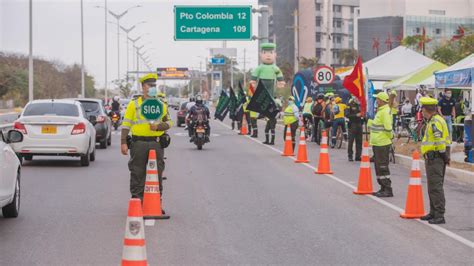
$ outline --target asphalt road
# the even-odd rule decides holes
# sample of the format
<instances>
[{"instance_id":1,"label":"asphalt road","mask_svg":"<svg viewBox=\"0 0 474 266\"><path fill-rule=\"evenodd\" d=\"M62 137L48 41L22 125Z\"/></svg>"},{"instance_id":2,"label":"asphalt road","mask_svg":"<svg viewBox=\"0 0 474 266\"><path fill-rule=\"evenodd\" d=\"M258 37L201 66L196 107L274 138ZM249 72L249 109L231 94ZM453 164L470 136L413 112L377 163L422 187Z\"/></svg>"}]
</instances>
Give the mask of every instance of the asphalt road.
<instances>
[{"instance_id":1,"label":"asphalt road","mask_svg":"<svg viewBox=\"0 0 474 266\"><path fill-rule=\"evenodd\" d=\"M308 165L295 164L292 160L280 156L277 151L282 149L282 136L279 128L278 145L272 149L247 137L239 136L221 123L212 121L212 142L199 151L188 140L183 128L172 128L172 145L166 151L167 161L164 201L164 207L171 218L146 227L146 240L149 265L171 265L276 264L292 265L341 264L407 264L474 265L473 243L474 239L473 199L474 187L446 180L447 210L446 217L448 224L441 227L431 227L422 221L400 219L397 208L404 208L409 170L400 166L392 167L395 197L385 201L376 201L372 197L352 195L352 187L356 185L359 164L347 162L345 151L330 151L334 176L316 175L310 167L315 166L318 149L313 143L308 146L310 161ZM120 262L129 194L128 190L129 178L126 156L119 155L118 136L114 134L113 145L106 150L97 150L97 159L89 168L80 167L77 159L43 157L24 164L22 180L22 204L19 219L0 219L0 265L116 265ZM426 195L426 183L424 179L423 188ZM429 200L425 196L425 207Z\"/></svg>"}]
</instances>

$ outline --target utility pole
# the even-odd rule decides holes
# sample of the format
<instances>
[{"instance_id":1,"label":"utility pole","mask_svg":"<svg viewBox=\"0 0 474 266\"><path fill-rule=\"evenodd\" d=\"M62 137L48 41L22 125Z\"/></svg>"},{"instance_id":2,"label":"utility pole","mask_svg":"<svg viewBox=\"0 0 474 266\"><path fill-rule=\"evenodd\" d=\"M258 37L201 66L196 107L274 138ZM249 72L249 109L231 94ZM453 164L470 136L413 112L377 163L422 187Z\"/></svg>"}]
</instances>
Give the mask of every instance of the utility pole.
<instances>
[{"instance_id":1,"label":"utility pole","mask_svg":"<svg viewBox=\"0 0 474 266\"><path fill-rule=\"evenodd\" d=\"M33 77L33 37L32 30L33 32L32 16L33 12L32 11L32 0L29 0L29 59L28 84L28 97L30 102L34 99L33 82L34 82Z\"/></svg>"},{"instance_id":2,"label":"utility pole","mask_svg":"<svg viewBox=\"0 0 474 266\"><path fill-rule=\"evenodd\" d=\"M298 72L299 68L299 59L298 61L299 53L299 49L298 30L299 32L298 25L298 11L296 8L293 13L294 17L294 24L293 28L294 32L294 71L295 75Z\"/></svg>"},{"instance_id":3,"label":"utility pole","mask_svg":"<svg viewBox=\"0 0 474 266\"><path fill-rule=\"evenodd\" d=\"M80 10L81 22L81 98L85 98L85 80L84 61L84 32L83 13L83 0L80 1L80 6L81 12Z\"/></svg>"},{"instance_id":4,"label":"utility pole","mask_svg":"<svg viewBox=\"0 0 474 266\"><path fill-rule=\"evenodd\" d=\"M140 56L139 51L145 46L143 45L139 47L135 46L136 52L136 69L137 73L136 74L137 90L138 91L140 90L139 73L139 54Z\"/></svg>"},{"instance_id":5,"label":"utility pole","mask_svg":"<svg viewBox=\"0 0 474 266\"><path fill-rule=\"evenodd\" d=\"M232 58L230 58L231 64L230 63L231 69L231 87L234 88L234 80L233 75L234 71L233 66L234 59Z\"/></svg>"},{"instance_id":6,"label":"utility pole","mask_svg":"<svg viewBox=\"0 0 474 266\"><path fill-rule=\"evenodd\" d=\"M107 9L108 11L107 4L107 0L104 0L105 9L104 10L105 14L104 12L105 21L104 19L105 29L105 71L105 76L104 95L106 103L107 105L108 101L108 92L107 88L108 84L108 76L107 78L108 72L107 65L108 57L107 59L108 49L107 51L108 46L107 41L108 41L107 30Z\"/></svg>"}]
</instances>

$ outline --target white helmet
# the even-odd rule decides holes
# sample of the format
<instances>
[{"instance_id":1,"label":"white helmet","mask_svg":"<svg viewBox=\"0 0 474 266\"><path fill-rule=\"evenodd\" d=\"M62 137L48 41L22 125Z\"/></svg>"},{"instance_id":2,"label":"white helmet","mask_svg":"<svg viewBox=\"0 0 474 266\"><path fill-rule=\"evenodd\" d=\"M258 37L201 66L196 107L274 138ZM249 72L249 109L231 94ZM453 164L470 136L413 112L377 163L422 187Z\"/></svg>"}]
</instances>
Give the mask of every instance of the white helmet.
<instances>
[{"instance_id":1,"label":"white helmet","mask_svg":"<svg viewBox=\"0 0 474 266\"><path fill-rule=\"evenodd\" d=\"M120 97L119 99L119 96L114 96L113 99L115 101L119 101Z\"/></svg>"}]
</instances>

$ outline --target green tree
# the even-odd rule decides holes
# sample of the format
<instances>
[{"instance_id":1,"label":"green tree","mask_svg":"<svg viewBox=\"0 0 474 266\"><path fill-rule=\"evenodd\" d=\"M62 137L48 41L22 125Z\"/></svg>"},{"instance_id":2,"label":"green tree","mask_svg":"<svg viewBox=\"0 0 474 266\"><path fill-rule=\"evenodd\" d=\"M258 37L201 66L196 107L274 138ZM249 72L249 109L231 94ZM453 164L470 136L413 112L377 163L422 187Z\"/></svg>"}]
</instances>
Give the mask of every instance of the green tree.
<instances>
[{"instance_id":1,"label":"green tree","mask_svg":"<svg viewBox=\"0 0 474 266\"><path fill-rule=\"evenodd\" d=\"M309 58L303 57L299 57L299 69L305 69L310 68L312 69L317 66L318 62L318 58L314 57Z\"/></svg>"},{"instance_id":2,"label":"green tree","mask_svg":"<svg viewBox=\"0 0 474 266\"><path fill-rule=\"evenodd\" d=\"M468 35L456 41L450 41L436 48L433 52L431 56L434 59L443 63L447 65L451 65L457 62L471 54L474 53L474 35Z\"/></svg>"},{"instance_id":3,"label":"green tree","mask_svg":"<svg viewBox=\"0 0 474 266\"><path fill-rule=\"evenodd\" d=\"M280 66L279 64L280 70L281 70L284 77L285 82L287 82L287 83L292 80L292 79L294 75L293 71L294 73L293 66L288 62L283 62Z\"/></svg>"},{"instance_id":4,"label":"green tree","mask_svg":"<svg viewBox=\"0 0 474 266\"><path fill-rule=\"evenodd\" d=\"M357 50L353 49L342 49L339 54L339 56L338 58L341 64L345 66L350 66L354 65L358 55Z\"/></svg>"},{"instance_id":5,"label":"green tree","mask_svg":"<svg viewBox=\"0 0 474 266\"><path fill-rule=\"evenodd\" d=\"M123 98L128 98L131 96L132 88L132 83L126 81L128 80L125 79L121 79L117 80L114 80L113 82L117 87L119 90L120 96Z\"/></svg>"}]
</instances>

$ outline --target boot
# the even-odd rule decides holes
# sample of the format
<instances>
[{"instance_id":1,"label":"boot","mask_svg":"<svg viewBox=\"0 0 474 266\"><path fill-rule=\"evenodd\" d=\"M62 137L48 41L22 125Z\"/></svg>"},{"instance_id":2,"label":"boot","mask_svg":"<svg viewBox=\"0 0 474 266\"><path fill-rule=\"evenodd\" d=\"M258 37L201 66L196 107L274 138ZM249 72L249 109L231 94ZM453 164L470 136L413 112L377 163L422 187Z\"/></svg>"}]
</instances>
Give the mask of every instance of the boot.
<instances>
[{"instance_id":1,"label":"boot","mask_svg":"<svg viewBox=\"0 0 474 266\"><path fill-rule=\"evenodd\" d=\"M426 215L421 217L420 220L427 221L432 220L430 219L434 219L434 215L430 213Z\"/></svg>"},{"instance_id":2,"label":"boot","mask_svg":"<svg viewBox=\"0 0 474 266\"><path fill-rule=\"evenodd\" d=\"M268 144L266 145L270 144L269 140L269 136L267 132L265 135L265 142L264 140L263 144Z\"/></svg>"},{"instance_id":3,"label":"boot","mask_svg":"<svg viewBox=\"0 0 474 266\"><path fill-rule=\"evenodd\" d=\"M250 136L253 138L258 138L258 131L257 130L253 130L253 134Z\"/></svg>"},{"instance_id":4,"label":"boot","mask_svg":"<svg viewBox=\"0 0 474 266\"><path fill-rule=\"evenodd\" d=\"M273 134L272 133L270 145L275 145L275 135Z\"/></svg>"},{"instance_id":5,"label":"boot","mask_svg":"<svg viewBox=\"0 0 474 266\"><path fill-rule=\"evenodd\" d=\"M381 179L378 178L376 179L378 184L380 185L380 187L379 191L372 193L372 195L376 196L380 194L384 191L383 184L381 183Z\"/></svg>"},{"instance_id":6,"label":"boot","mask_svg":"<svg viewBox=\"0 0 474 266\"><path fill-rule=\"evenodd\" d=\"M393 193L391 185L391 180L388 178L383 178L385 179L380 179L380 182L382 186L381 191L375 193L374 196L381 197L393 197Z\"/></svg>"},{"instance_id":7,"label":"boot","mask_svg":"<svg viewBox=\"0 0 474 266\"><path fill-rule=\"evenodd\" d=\"M430 225L431 224L444 224L446 223L444 217L436 217L438 218L433 218L428 221Z\"/></svg>"}]
</instances>

